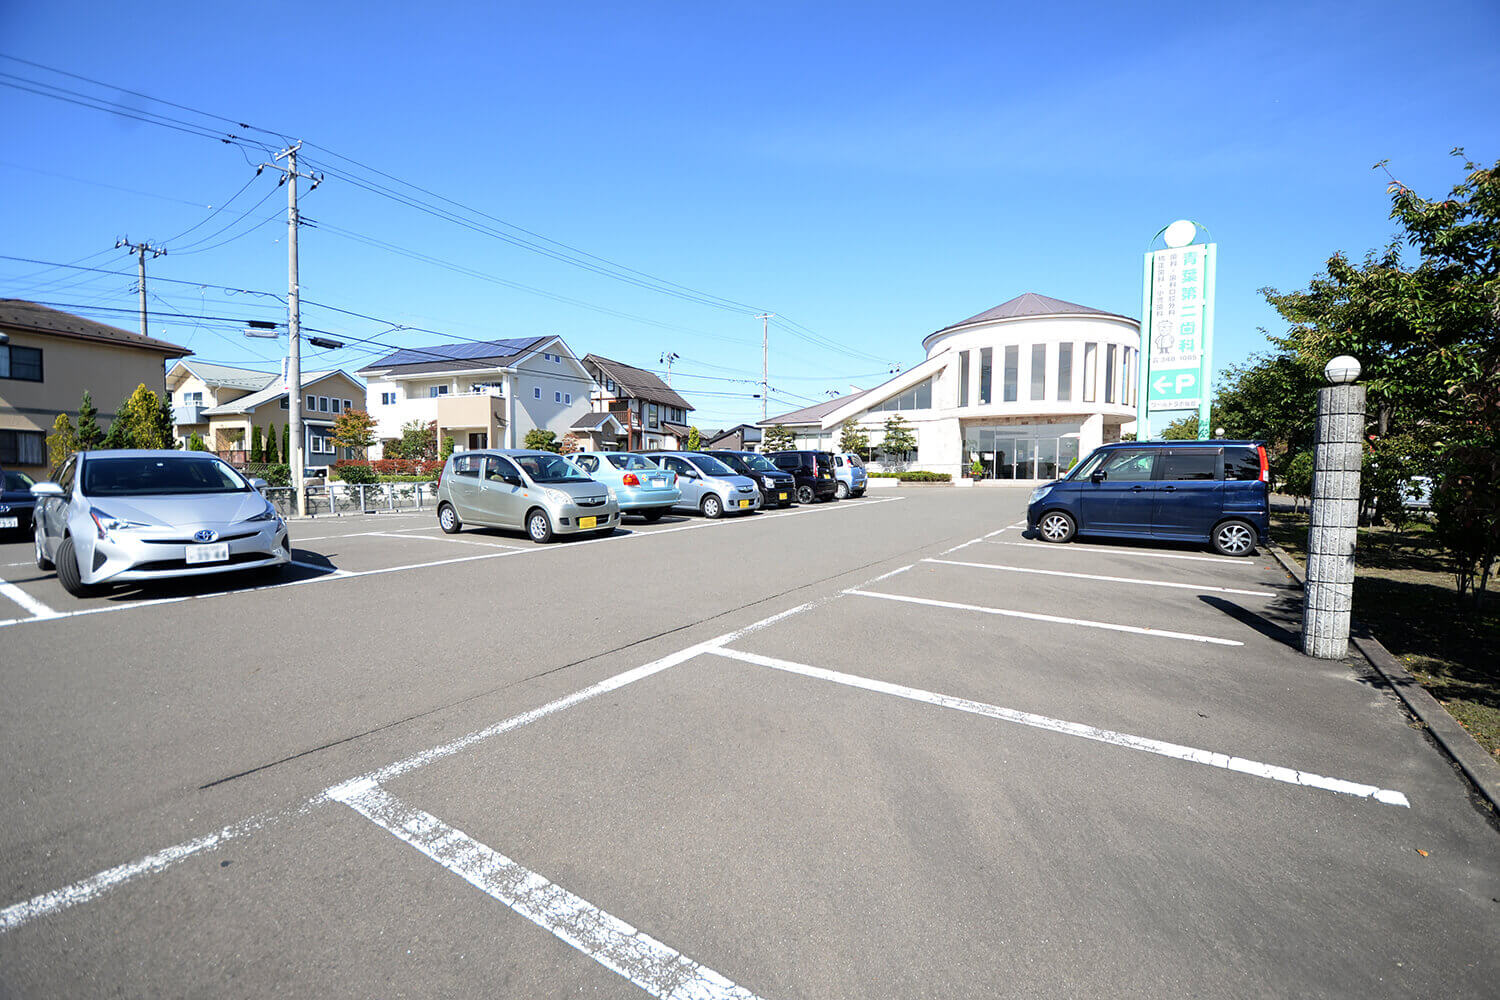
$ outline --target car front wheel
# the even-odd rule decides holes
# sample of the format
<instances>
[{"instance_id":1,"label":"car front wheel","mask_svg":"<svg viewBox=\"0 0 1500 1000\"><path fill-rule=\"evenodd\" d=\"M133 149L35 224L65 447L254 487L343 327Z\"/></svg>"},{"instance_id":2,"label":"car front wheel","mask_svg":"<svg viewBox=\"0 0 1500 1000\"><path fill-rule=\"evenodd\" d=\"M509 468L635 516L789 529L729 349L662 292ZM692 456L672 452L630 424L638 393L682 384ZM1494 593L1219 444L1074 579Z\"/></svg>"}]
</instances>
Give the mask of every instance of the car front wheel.
<instances>
[{"instance_id":1,"label":"car front wheel","mask_svg":"<svg viewBox=\"0 0 1500 1000\"><path fill-rule=\"evenodd\" d=\"M712 519L719 518L723 512L722 504L718 497L713 495L710 495L705 497L702 503L702 512L705 517Z\"/></svg>"},{"instance_id":2,"label":"car front wheel","mask_svg":"<svg viewBox=\"0 0 1500 1000\"><path fill-rule=\"evenodd\" d=\"M96 588L82 582L81 573L72 538L64 538L58 549L56 561L56 569L58 580L66 591L74 597L87 597L95 593Z\"/></svg>"},{"instance_id":3,"label":"car front wheel","mask_svg":"<svg viewBox=\"0 0 1500 1000\"><path fill-rule=\"evenodd\" d=\"M541 544L549 542L553 536L553 530L549 518L545 512L538 509L531 512L527 518L527 533L534 542Z\"/></svg>"},{"instance_id":4,"label":"car front wheel","mask_svg":"<svg viewBox=\"0 0 1500 1000\"><path fill-rule=\"evenodd\" d=\"M1215 551L1222 555L1234 557L1239 557L1252 554L1255 549L1255 531L1247 522L1231 520L1217 526L1211 537L1212 545Z\"/></svg>"},{"instance_id":5,"label":"car front wheel","mask_svg":"<svg viewBox=\"0 0 1500 1000\"><path fill-rule=\"evenodd\" d=\"M1070 541L1074 536L1076 529L1073 519L1066 513L1059 511L1051 511L1043 515L1038 524L1038 533L1044 541L1056 543L1064 543Z\"/></svg>"},{"instance_id":6,"label":"car front wheel","mask_svg":"<svg viewBox=\"0 0 1500 1000\"><path fill-rule=\"evenodd\" d=\"M836 485L835 495L838 500L843 500L848 498L850 494L849 486L841 481Z\"/></svg>"},{"instance_id":7,"label":"car front wheel","mask_svg":"<svg viewBox=\"0 0 1500 1000\"><path fill-rule=\"evenodd\" d=\"M441 529L446 533L452 534L460 531L462 524L452 504L444 503L438 509L438 518Z\"/></svg>"}]
</instances>

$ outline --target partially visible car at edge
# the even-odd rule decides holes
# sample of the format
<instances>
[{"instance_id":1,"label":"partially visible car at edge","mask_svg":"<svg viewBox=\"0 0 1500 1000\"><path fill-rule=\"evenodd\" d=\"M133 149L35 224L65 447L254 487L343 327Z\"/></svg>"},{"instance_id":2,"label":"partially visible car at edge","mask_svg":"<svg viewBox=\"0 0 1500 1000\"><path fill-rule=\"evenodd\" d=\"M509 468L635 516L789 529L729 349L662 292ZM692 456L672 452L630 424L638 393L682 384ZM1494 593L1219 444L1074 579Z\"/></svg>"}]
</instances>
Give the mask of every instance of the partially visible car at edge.
<instances>
[{"instance_id":1,"label":"partially visible car at edge","mask_svg":"<svg viewBox=\"0 0 1500 1000\"><path fill-rule=\"evenodd\" d=\"M717 458L737 473L754 481L759 485L765 507L774 503L779 507L787 507L796 502L796 485L794 477L780 470L764 456L754 452L745 451L711 450L703 453Z\"/></svg>"},{"instance_id":2,"label":"partially visible car at edge","mask_svg":"<svg viewBox=\"0 0 1500 1000\"><path fill-rule=\"evenodd\" d=\"M73 596L89 596L102 585L258 569L277 571L291 561L291 546L287 525L262 493L264 480L248 480L221 459L204 453L163 450L81 451L63 463L56 482L40 482L31 488L37 502L34 517L35 560L39 569L56 569L59 582Z\"/></svg>"},{"instance_id":3,"label":"partially visible car at edge","mask_svg":"<svg viewBox=\"0 0 1500 1000\"><path fill-rule=\"evenodd\" d=\"M0 533L19 532L29 532L32 527L32 516L36 497L30 492L35 483L30 476L17 470L6 470L0 467Z\"/></svg>"},{"instance_id":4,"label":"partially visible car at edge","mask_svg":"<svg viewBox=\"0 0 1500 1000\"><path fill-rule=\"evenodd\" d=\"M484 449L454 454L446 461L438 482L438 524L445 533L457 533L466 524L524 530L535 543L547 543L557 535L587 533L610 534L620 525L620 508L604 486L560 454L526 449Z\"/></svg>"},{"instance_id":5,"label":"partially visible car at edge","mask_svg":"<svg viewBox=\"0 0 1500 1000\"><path fill-rule=\"evenodd\" d=\"M677 474L658 465L648 457L628 452L608 451L571 452L567 457L598 483L603 484L611 497L616 500L622 515L631 514L639 515L649 522L657 521L681 499L681 491L677 485Z\"/></svg>"},{"instance_id":6,"label":"partially visible car at edge","mask_svg":"<svg viewBox=\"0 0 1500 1000\"><path fill-rule=\"evenodd\" d=\"M1099 447L1062 479L1037 487L1029 497L1027 528L1046 542L1067 542L1076 535L1206 542L1224 556L1246 556L1269 539L1269 465L1264 441L1127 441Z\"/></svg>"}]
</instances>

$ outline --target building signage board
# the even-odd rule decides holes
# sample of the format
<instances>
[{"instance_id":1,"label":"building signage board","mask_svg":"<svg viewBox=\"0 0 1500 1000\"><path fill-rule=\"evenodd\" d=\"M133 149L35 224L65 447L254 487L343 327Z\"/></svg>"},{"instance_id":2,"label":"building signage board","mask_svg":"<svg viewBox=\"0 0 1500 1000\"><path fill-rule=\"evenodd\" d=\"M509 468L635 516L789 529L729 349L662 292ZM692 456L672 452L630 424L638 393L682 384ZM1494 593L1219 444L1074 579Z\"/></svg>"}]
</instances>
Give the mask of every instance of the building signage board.
<instances>
[{"instance_id":1,"label":"building signage board","mask_svg":"<svg viewBox=\"0 0 1500 1000\"><path fill-rule=\"evenodd\" d=\"M1150 252L1145 257L1142 360L1138 413L1138 433L1143 439L1160 430L1166 423L1183 415L1183 411L1199 411L1199 437L1208 437L1212 342L1214 275L1216 245L1199 243Z\"/></svg>"}]
</instances>

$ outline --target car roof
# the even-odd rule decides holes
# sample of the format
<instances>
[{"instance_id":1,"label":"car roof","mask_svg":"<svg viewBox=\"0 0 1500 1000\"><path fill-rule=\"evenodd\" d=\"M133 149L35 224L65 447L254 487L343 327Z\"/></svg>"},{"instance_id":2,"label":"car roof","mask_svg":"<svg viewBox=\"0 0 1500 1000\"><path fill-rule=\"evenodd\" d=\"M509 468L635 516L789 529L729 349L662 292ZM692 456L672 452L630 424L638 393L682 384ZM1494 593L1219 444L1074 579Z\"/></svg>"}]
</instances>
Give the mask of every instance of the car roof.
<instances>
[{"instance_id":1,"label":"car roof","mask_svg":"<svg viewBox=\"0 0 1500 1000\"><path fill-rule=\"evenodd\" d=\"M1101 446L1110 449L1143 446L1198 447L1215 447L1228 446L1251 447L1264 446L1267 442L1256 440L1224 439L1213 439L1205 440L1193 439L1175 440L1155 438L1142 441L1133 441L1111 442Z\"/></svg>"},{"instance_id":2,"label":"car roof","mask_svg":"<svg viewBox=\"0 0 1500 1000\"><path fill-rule=\"evenodd\" d=\"M119 457L124 458L180 458L189 459L194 458L220 460L216 454L210 452L164 449L104 449L80 452L79 456L83 458Z\"/></svg>"}]
</instances>

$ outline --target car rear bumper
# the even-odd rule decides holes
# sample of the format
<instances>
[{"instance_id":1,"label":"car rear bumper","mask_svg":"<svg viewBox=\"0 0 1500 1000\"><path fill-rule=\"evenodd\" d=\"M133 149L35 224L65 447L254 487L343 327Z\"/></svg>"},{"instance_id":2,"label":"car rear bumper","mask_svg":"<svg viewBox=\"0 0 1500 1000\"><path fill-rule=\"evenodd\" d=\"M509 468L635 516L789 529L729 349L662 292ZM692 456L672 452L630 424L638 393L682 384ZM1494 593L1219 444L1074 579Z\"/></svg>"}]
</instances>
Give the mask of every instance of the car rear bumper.
<instances>
[{"instance_id":1,"label":"car rear bumper","mask_svg":"<svg viewBox=\"0 0 1500 1000\"><path fill-rule=\"evenodd\" d=\"M619 509L624 512L673 506L681 500L681 490L674 487L660 488L640 487L613 487Z\"/></svg>"}]
</instances>

